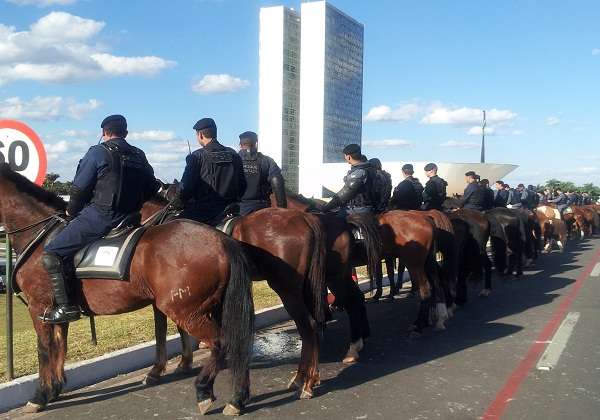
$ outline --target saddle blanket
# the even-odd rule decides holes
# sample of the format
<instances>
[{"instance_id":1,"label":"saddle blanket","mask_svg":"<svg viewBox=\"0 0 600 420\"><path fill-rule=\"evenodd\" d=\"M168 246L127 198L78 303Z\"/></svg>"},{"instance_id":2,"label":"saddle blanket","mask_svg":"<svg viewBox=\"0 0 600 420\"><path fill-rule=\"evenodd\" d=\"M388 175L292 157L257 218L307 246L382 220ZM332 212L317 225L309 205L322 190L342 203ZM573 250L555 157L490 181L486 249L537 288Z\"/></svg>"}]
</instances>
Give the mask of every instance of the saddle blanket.
<instances>
[{"instance_id":1,"label":"saddle blanket","mask_svg":"<svg viewBox=\"0 0 600 420\"><path fill-rule=\"evenodd\" d=\"M94 242L80 250L74 257L75 272L77 279L107 279L128 281L129 269L135 248L146 228L144 227L135 227L124 230L116 235L109 236Z\"/></svg>"}]
</instances>

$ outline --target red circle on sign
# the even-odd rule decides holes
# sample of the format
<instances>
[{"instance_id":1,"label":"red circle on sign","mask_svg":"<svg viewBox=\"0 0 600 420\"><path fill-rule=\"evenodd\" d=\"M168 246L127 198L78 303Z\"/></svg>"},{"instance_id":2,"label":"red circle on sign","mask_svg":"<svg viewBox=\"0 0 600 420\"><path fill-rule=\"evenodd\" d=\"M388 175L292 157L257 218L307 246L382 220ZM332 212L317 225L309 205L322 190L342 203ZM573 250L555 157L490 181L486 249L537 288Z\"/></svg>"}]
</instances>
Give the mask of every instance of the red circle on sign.
<instances>
[{"instance_id":1,"label":"red circle on sign","mask_svg":"<svg viewBox=\"0 0 600 420\"><path fill-rule=\"evenodd\" d=\"M13 120L0 120L0 129L5 128L13 129L24 133L33 143L39 156L39 164L37 176L34 182L40 186L44 183L47 167L47 158L44 146L41 140L35 132L27 125L21 122Z\"/></svg>"}]
</instances>

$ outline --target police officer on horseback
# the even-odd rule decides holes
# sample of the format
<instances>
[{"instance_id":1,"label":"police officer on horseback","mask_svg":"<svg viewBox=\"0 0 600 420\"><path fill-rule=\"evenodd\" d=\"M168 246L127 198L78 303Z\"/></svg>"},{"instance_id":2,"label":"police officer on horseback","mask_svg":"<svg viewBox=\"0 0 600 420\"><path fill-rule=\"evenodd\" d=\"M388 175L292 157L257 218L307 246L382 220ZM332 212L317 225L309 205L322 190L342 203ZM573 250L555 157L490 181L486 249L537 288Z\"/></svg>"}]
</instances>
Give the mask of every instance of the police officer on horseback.
<instances>
[{"instance_id":1,"label":"police officer on horseback","mask_svg":"<svg viewBox=\"0 0 600 420\"><path fill-rule=\"evenodd\" d=\"M50 277L54 295L55 306L40 317L42 321L50 323L64 323L78 319L80 315L80 309L69 299L68 281L74 273L73 258L77 251L96 240L100 239L130 216L140 211L144 202L156 194L159 185L143 151L129 144L125 139L128 133L126 119L120 115L111 115L101 122L103 142L91 147L79 163L74 180L67 209L67 216L74 218L44 248L42 263Z\"/></svg>"},{"instance_id":2,"label":"police officer on horseback","mask_svg":"<svg viewBox=\"0 0 600 420\"><path fill-rule=\"evenodd\" d=\"M407 210L417 210L421 208L423 196L423 187L417 178L413 177L414 173L414 169L412 164L406 164L402 166L402 171L404 178L395 188L390 203L390 209Z\"/></svg>"},{"instance_id":3,"label":"police officer on horseback","mask_svg":"<svg viewBox=\"0 0 600 420\"><path fill-rule=\"evenodd\" d=\"M229 212L233 212L232 205L238 204L246 189L246 182L243 170L242 159L236 151L219 143L217 139L217 126L212 118L203 118L193 126L199 143L202 147L187 156L186 165L181 182L181 189L177 198L173 204L175 208L184 209L178 217L194 220L214 226L218 225Z\"/></svg>"},{"instance_id":4,"label":"police officer on horseback","mask_svg":"<svg viewBox=\"0 0 600 420\"><path fill-rule=\"evenodd\" d=\"M485 190L478 184L476 173L473 171L468 171L465 175L467 183L462 199L461 203L461 207L468 209L471 209L481 211L485 210L486 199L485 194L486 196Z\"/></svg>"},{"instance_id":5,"label":"police officer on horseback","mask_svg":"<svg viewBox=\"0 0 600 420\"><path fill-rule=\"evenodd\" d=\"M433 163L428 163L424 168L426 175L429 179L426 184L423 193L423 201L422 210L430 210L434 209L438 210L442 210L442 205L446 198L446 192L447 182L437 175L438 166Z\"/></svg>"},{"instance_id":6,"label":"police officer on horseback","mask_svg":"<svg viewBox=\"0 0 600 420\"><path fill-rule=\"evenodd\" d=\"M244 216L261 209L271 207L270 198L271 191L275 196L277 207L287 208L287 201L284 180L280 169L273 159L257 151L258 138L255 132L247 131L239 135L240 141L240 150L239 154L243 163L243 169L247 186L240 204L240 214Z\"/></svg>"},{"instance_id":7,"label":"police officer on horseback","mask_svg":"<svg viewBox=\"0 0 600 420\"><path fill-rule=\"evenodd\" d=\"M391 176L387 171L383 170L381 161L377 158L373 158L368 160L372 167L375 173L375 176L373 186L373 192L375 197L374 210L377 213L383 213L387 209L391 195L392 188L392 180Z\"/></svg>"},{"instance_id":8,"label":"police officer on horseback","mask_svg":"<svg viewBox=\"0 0 600 420\"><path fill-rule=\"evenodd\" d=\"M339 214L341 216L353 214L372 213L376 204L376 199L373 193L373 183L376 175L374 169L368 161L364 162L361 158L361 147L357 144L349 144L343 149L344 159L351 167L344 179L344 186L340 191L336 193L328 203L322 207L322 212L327 212L339 207L341 210Z\"/></svg>"}]
</instances>

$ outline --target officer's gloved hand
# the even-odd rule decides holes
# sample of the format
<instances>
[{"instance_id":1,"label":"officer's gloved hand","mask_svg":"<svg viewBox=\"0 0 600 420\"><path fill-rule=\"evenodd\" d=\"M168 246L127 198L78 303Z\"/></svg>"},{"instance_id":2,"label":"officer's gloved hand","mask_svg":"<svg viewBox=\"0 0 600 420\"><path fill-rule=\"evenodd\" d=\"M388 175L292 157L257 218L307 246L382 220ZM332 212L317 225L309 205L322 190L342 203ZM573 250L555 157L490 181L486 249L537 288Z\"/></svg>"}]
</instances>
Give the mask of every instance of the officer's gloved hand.
<instances>
[{"instance_id":1,"label":"officer's gloved hand","mask_svg":"<svg viewBox=\"0 0 600 420\"><path fill-rule=\"evenodd\" d=\"M330 212L332 210L340 206L341 202L338 196L334 195L332 199L327 203L326 204L321 206L321 211L324 213Z\"/></svg>"}]
</instances>

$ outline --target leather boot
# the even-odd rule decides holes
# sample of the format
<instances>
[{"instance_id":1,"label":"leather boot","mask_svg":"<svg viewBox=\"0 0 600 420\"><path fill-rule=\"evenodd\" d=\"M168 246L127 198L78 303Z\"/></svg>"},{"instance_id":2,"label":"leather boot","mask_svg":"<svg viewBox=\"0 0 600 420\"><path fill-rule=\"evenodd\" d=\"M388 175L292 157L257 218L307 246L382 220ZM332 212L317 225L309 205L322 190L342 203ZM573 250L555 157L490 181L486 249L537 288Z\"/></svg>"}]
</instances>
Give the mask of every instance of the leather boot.
<instances>
[{"instance_id":1,"label":"leather boot","mask_svg":"<svg viewBox=\"0 0 600 420\"><path fill-rule=\"evenodd\" d=\"M76 320L80 318L80 310L77 306L70 304L66 290L66 277L64 263L61 257L53 253L49 253L45 252L42 258L42 262L49 275L55 299L55 305L52 309L45 312L39 317L43 322L56 324L65 323Z\"/></svg>"}]
</instances>

